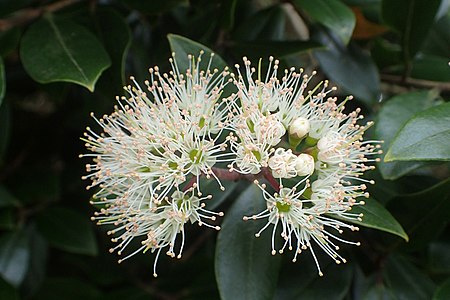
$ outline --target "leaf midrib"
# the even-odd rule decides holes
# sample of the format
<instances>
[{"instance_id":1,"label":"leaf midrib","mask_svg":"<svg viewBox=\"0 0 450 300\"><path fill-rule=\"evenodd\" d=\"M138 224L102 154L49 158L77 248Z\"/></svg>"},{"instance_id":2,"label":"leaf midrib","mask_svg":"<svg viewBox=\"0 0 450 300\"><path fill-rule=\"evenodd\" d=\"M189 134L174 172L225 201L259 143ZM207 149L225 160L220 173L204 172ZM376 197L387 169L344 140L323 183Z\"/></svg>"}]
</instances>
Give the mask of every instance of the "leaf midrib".
<instances>
[{"instance_id":1,"label":"leaf midrib","mask_svg":"<svg viewBox=\"0 0 450 300\"><path fill-rule=\"evenodd\" d=\"M67 46L59 30L56 26L51 17L47 18L47 19L50 25L56 36L56 38L58 42L61 46L71 62L72 62L75 67L79 72L86 82L89 82L89 80L80 65L79 65Z\"/></svg>"}]
</instances>

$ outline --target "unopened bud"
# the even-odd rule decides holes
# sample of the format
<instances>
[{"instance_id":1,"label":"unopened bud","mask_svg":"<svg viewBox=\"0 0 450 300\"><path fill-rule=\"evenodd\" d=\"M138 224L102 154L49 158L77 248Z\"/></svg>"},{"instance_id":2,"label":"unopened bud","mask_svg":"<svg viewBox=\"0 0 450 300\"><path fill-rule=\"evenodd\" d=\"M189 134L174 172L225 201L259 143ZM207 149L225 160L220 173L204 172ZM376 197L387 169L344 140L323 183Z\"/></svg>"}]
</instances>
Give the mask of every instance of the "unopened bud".
<instances>
[{"instance_id":1,"label":"unopened bud","mask_svg":"<svg viewBox=\"0 0 450 300\"><path fill-rule=\"evenodd\" d=\"M305 176L313 174L315 167L314 159L311 155L302 153L296 159L296 164L295 166L297 173L298 176Z\"/></svg>"},{"instance_id":2,"label":"unopened bud","mask_svg":"<svg viewBox=\"0 0 450 300\"><path fill-rule=\"evenodd\" d=\"M305 118L301 117L297 117L291 124L289 128L289 134L299 139L301 139L305 137L308 133L310 129L310 125L309 121Z\"/></svg>"}]
</instances>

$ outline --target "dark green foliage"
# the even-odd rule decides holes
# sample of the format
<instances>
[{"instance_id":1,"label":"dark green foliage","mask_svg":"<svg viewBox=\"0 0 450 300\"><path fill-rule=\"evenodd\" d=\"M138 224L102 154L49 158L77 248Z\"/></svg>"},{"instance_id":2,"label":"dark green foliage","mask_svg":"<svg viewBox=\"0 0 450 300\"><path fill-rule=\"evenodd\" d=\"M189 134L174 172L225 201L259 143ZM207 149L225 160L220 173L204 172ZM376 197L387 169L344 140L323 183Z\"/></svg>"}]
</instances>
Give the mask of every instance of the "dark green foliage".
<instances>
[{"instance_id":1,"label":"dark green foliage","mask_svg":"<svg viewBox=\"0 0 450 300\"><path fill-rule=\"evenodd\" d=\"M176 0L154 1L128 0L84 1L2 0L0 6L0 299L361 299L450 299L450 185L449 181L450 139L450 41L448 0L310 0L274 1L216 0ZM97 126L89 115L91 111L100 116L113 110L116 95L123 95L122 85L130 84L129 76L134 76L141 85L148 76L148 68L158 65L162 73L170 71L168 60L173 51L180 70L188 68L187 54L197 55L204 50L202 66L206 66L213 51L212 66L220 70L227 66L232 72L245 54L256 65L261 56L265 62L270 54L280 60L280 67L303 67L308 74L317 69L319 80L328 79L339 88L334 95L342 99L350 92L356 98L346 104L350 110L361 106L365 116L377 123L366 139L384 140L382 159L367 177L378 182L374 185L367 184L371 196L363 207L355 207L354 211L365 215L358 232L346 233L345 240L361 241L361 247L342 244L340 253L349 263L337 266L327 255L317 253L325 277L318 277L316 266L309 250L299 255L296 263L291 262L291 252L271 256L271 230L265 230L259 239L253 236L266 222L243 221L242 216L257 213L264 209L264 200L249 182L225 182L226 191L222 194L213 180L206 181L204 192L213 195L207 207L225 211L220 233L188 225L184 256L179 261L161 254L158 264L159 278L152 278L154 253L139 254L117 266L116 256L107 251L113 245L106 234L110 228L96 227L90 220L94 210L89 204L92 191L86 192L81 176L85 175L86 160L77 157L86 151L81 139L86 126Z\"/></svg>"}]
</instances>

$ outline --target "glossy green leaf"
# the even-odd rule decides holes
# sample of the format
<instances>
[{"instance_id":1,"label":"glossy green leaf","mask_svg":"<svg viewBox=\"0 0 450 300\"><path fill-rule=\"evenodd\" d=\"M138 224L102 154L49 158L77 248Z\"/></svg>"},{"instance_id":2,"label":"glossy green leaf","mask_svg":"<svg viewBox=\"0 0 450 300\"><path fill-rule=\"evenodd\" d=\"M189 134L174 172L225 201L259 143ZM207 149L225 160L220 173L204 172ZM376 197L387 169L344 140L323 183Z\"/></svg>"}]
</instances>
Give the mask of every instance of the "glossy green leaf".
<instances>
[{"instance_id":1,"label":"glossy green leaf","mask_svg":"<svg viewBox=\"0 0 450 300\"><path fill-rule=\"evenodd\" d=\"M369 198L365 201L365 205L361 205L353 206L351 212L358 214L363 214L362 221L354 220L350 220L343 218L339 218L341 219L362 226L379 230L393 234L398 236L402 238L406 241L410 240L402 227L399 223L386 208L382 206L379 202L374 199ZM337 218L337 216L333 216Z\"/></svg>"},{"instance_id":2,"label":"glossy green leaf","mask_svg":"<svg viewBox=\"0 0 450 300\"><path fill-rule=\"evenodd\" d=\"M90 255L96 255L98 251L93 229L88 216L82 215L73 210L61 207L52 207L43 212L37 219L37 224L39 232L46 238L50 245L71 253Z\"/></svg>"},{"instance_id":3,"label":"glossy green leaf","mask_svg":"<svg viewBox=\"0 0 450 300\"><path fill-rule=\"evenodd\" d=\"M77 300L81 299L90 300L95 300L101 298L101 293L96 287L91 284L84 281L79 278L64 278L48 278L33 299L40 300L54 299Z\"/></svg>"},{"instance_id":4,"label":"glossy green leaf","mask_svg":"<svg viewBox=\"0 0 450 300\"><path fill-rule=\"evenodd\" d=\"M450 14L447 15L438 20L434 25L430 31L424 44L423 51L428 54L441 56L442 57L450 57L450 31L447 29L450 28Z\"/></svg>"},{"instance_id":5,"label":"glossy green leaf","mask_svg":"<svg viewBox=\"0 0 450 300\"><path fill-rule=\"evenodd\" d=\"M324 275L323 277L317 275L317 268L312 258L313 257L303 258L303 256L310 256L309 250L300 255L299 261L295 263L289 261L288 265L284 265L281 272L276 293L274 300L297 299L343 299L348 292L352 283L353 273L353 267L351 264L337 265L327 257L322 258L320 254L316 252Z\"/></svg>"},{"instance_id":6,"label":"glossy green leaf","mask_svg":"<svg viewBox=\"0 0 450 300\"><path fill-rule=\"evenodd\" d=\"M0 105L1 107L2 103L5 93L6 89L6 82L4 66L3 61L0 55Z\"/></svg>"},{"instance_id":7,"label":"glossy green leaf","mask_svg":"<svg viewBox=\"0 0 450 300\"><path fill-rule=\"evenodd\" d=\"M413 115L433 105L433 100L438 96L436 91L422 91L420 92L414 92L403 94L401 94L390 99L383 105L378 115L378 119L375 124L375 129L378 140L384 140L383 149L387 150L391 144L397 133ZM385 162L381 161L378 166L380 172L385 179L396 179L419 167L427 164L423 162Z\"/></svg>"},{"instance_id":8,"label":"glossy green leaf","mask_svg":"<svg viewBox=\"0 0 450 300\"><path fill-rule=\"evenodd\" d=\"M339 37L344 44L347 44L350 40L356 23L356 19L351 9L338 0L317 0L313 1L305 0L295 0L293 3L297 8L305 11L312 19L325 26Z\"/></svg>"},{"instance_id":9,"label":"glossy green leaf","mask_svg":"<svg viewBox=\"0 0 450 300\"><path fill-rule=\"evenodd\" d=\"M409 120L397 134L392 143L384 159L386 162L395 161L426 160L450 160L450 103L445 103L440 105L431 107L426 110L416 114Z\"/></svg>"},{"instance_id":10,"label":"glossy green leaf","mask_svg":"<svg viewBox=\"0 0 450 300\"><path fill-rule=\"evenodd\" d=\"M332 41L328 37L322 36L322 42L328 46L329 50L321 50L315 51L315 55L319 62L322 69L331 80L338 84L338 87L354 95L357 99L369 104L373 103L379 99L381 94L380 87L380 83L378 71L372 59L360 48L357 45L350 43L347 48Z\"/></svg>"},{"instance_id":11,"label":"glossy green leaf","mask_svg":"<svg viewBox=\"0 0 450 300\"><path fill-rule=\"evenodd\" d=\"M241 42L237 41L232 45L231 49L236 53L238 57L248 56L248 57L256 59L263 58L268 58L269 56L273 56L276 58L281 58L285 56L292 55L312 50L323 47L320 44L312 41L286 41L248 42Z\"/></svg>"},{"instance_id":12,"label":"glossy green leaf","mask_svg":"<svg viewBox=\"0 0 450 300\"><path fill-rule=\"evenodd\" d=\"M285 32L285 13L283 9L280 5L275 5L258 11L238 26L237 30L233 34L233 39L240 41L269 41L282 40Z\"/></svg>"},{"instance_id":13,"label":"glossy green leaf","mask_svg":"<svg viewBox=\"0 0 450 300\"><path fill-rule=\"evenodd\" d=\"M83 27L69 21L57 19L50 14L30 26L22 39L20 47L21 57L25 69L34 80L41 83L60 82L70 82L78 84L85 87L90 91L94 91L96 82L103 71L111 65L110 58L102 45L95 36Z\"/></svg>"},{"instance_id":14,"label":"glossy green leaf","mask_svg":"<svg viewBox=\"0 0 450 300\"><path fill-rule=\"evenodd\" d=\"M206 201L206 208L210 210L214 210L222 204L234 191L238 187L239 183L234 181L222 181L222 184L225 189L224 192L220 189L215 179L210 179L205 181L204 179L205 183L201 182L200 184L203 195L212 195L212 199Z\"/></svg>"},{"instance_id":15,"label":"glossy green leaf","mask_svg":"<svg viewBox=\"0 0 450 300\"><path fill-rule=\"evenodd\" d=\"M101 91L105 91L107 96L112 97L123 94L123 87L125 83L125 62L131 42L131 32L124 18L114 10L110 9L101 9L96 12L95 24L98 31L98 35L110 57L112 62L111 67L102 74L97 85Z\"/></svg>"},{"instance_id":16,"label":"glossy green leaf","mask_svg":"<svg viewBox=\"0 0 450 300\"><path fill-rule=\"evenodd\" d=\"M21 230L10 233L5 233L0 238L0 274L2 278L15 287L18 287L22 282L29 267L30 253L28 238L26 232Z\"/></svg>"},{"instance_id":17,"label":"glossy green leaf","mask_svg":"<svg viewBox=\"0 0 450 300\"><path fill-rule=\"evenodd\" d=\"M9 190L4 187L5 186L0 185L0 208L4 207L19 206L20 202L9 192Z\"/></svg>"},{"instance_id":18,"label":"glossy green leaf","mask_svg":"<svg viewBox=\"0 0 450 300\"><path fill-rule=\"evenodd\" d=\"M202 61L200 65L201 69L205 70L208 65L211 56L214 52L207 47L201 44L184 37L174 34L170 34L166 37L168 38L172 53L175 53L175 58L177 62L180 72L183 73L189 68L189 62L188 55L192 55L194 57L198 57L200 51L204 51L202 57ZM225 61L218 55L214 54L212 58L211 68L217 68L219 71L224 69L226 65Z\"/></svg>"},{"instance_id":19,"label":"glossy green leaf","mask_svg":"<svg viewBox=\"0 0 450 300\"><path fill-rule=\"evenodd\" d=\"M216 249L215 265L216 277L221 298L225 300L232 299L259 299L261 300L273 298L281 257L271 255L271 230L265 230L258 239L255 235L264 225L266 221L261 220L257 221L251 220L243 221L243 215L248 216L259 213L265 209L266 205L259 189L255 186L251 184L239 197L227 213L223 221L218 237Z\"/></svg>"},{"instance_id":20,"label":"glossy green leaf","mask_svg":"<svg viewBox=\"0 0 450 300\"><path fill-rule=\"evenodd\" d=\"M450 58L428 55L422 55L416 58L413 62L411 73L411 77L419 79L429 80L434 81L440 81L446 83L450 82L450 68L448 64Z\"/></svg>"},{"instance_id":21,"label":"glossy green leaf","mask_svg":"<svg viewBox=\"0 0 450 300\"><path fill-rule=\"evenodd\" d=\"M398 299L404 299L427 300L431 299L435 285L427 275L423 273L416 267L404 258L399 256L390 256L387 261L384 267L383 273L385 280L387 286Z\"/></svg>"},{"instance_id":22,"label":"glossy green leaf","mask_svg":"<svg viewBox=\"0 0 450 300\"><path fill-rule=\"evenodd\" d=\"M0 299L11 300L20 300L19 294L17 290L11 285L0 277Z\"/></svg>"},{"instance_id":23,"label":"glossy green leaf","mask_svg":"<svg viewBox=\"0 0 450 300\"><path fill-rule=\"evenodd\" d=\"M419 249L427 245L441 233L450 219L450 178L423 191L411 194L408 194L396 197L389 202L387 206L389 210L396 218L403 227L410 238L410 242L404 246L409 250Z\"/></svg>"},{"instance_id":24,"label":"glossy green leaf","mask_svg":"<svg viewBox=\"0 0 450 300\"><path fill-rule=\"evenodd\" d=\"M450 299L450 278L445 281L445 282L438 286L438 287L435 291L434 295L433 296L433 300L446 300Z\"/></svg>"},{"instance_id":25,"label":"glossy green leaf","mask_svg":"<svg viewBox=\"0 0 450 300\"><path fill-rule=\"evenodd\" d=\"M398 0L394 1L390 0L382 0L382 14L384 22L400 33L402 41L401 42L405 59L410 60L420 49L433 23L440 4L441 0Z\"/></svg>"}]
</instances>

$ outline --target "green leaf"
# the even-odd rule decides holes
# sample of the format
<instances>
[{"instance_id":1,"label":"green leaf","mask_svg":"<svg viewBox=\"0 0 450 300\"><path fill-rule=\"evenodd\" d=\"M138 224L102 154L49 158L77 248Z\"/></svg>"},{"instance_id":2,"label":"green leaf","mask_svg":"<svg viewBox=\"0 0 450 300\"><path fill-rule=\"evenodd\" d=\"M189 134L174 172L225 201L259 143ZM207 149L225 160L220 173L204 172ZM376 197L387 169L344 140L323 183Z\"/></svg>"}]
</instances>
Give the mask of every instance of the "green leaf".
<instances>
[{"instance_id":1,"label":"green leaf","mask_svg":"<svg viewBox=\"0 0 450 300\"><path fill-rule=\"evenodd\" d=\"M27 234L22 230L4 234L0 237L0 274L2 278L15 287L18 287L22 282L29 267L30 253Z\"/></svg>"},{"instance_id":2,"label":"green leaf","mask_svg":"<svg viewBox=\"0 0 450 300\"><path fill-rule=\"evenodd\" d=\"M339 265L332 263L324 257L324 261L328 261L330 263L321 263L321 268L324 274L323 278L317 275L317 268L315 264L312 260L302 259L296 263L289 262L289 265L283 267L278 284L277 291L274 300L295 299L344 299L352 283L353 275L353 267L351 264ZM319 256L318 260L322 261Z\"/></svg>"},{"instance_id":3,"label":"green leaf","mask_svg":"<svg viewBox=\"0 0 450 300\"><path fill-rule=\"evenodd\" d=\"M420 49L433 23L440 4L441 0L398 0L394 1L390 0L382 0L382 16L385 23L400 33L401 37L401 42L404 56L406 60L411 60Z\"/></svg>"},{"instance_id":4,"label":"green leaf","mask_svg":"<svg viewBox=\"0 0 450 300\"><path fill-rule=\"evenodd\" d=\"M48 209L38 216L37 221L38 230L48 241L50 245L68 252L89 255L96 255L98 251L93 229L87 216L82 215L75 211L61 207L53 207Z\"/></svg>"},{"instance_id":5,"label":"green leaf","mask_svg":"<svg viewBox=\"0 0 450 300\"><path fill-rule=\"evenodd\" d=\"M243 216L256 214L267 208L260 190L254 185L250 185L239 197L227 213L218 236L215 261L216 279L217 280L221 298L225 300L232 299L272 299L274 294L277 277L280 264L280 256L271 256L271 230L265 230L258 239L255 235L264 225L265 221L261 220L257 221L253 220L243 221Z\"/></svg>"},{"instance_id":6,"label":"green leaf","mask_svg":"<svg viewBox=\"0 0 450 300\"><path fill-rule=\"evenodd\" d=\"M96 81L104 70L109 67L111 63L108 55L104 48L97 38L86 29L70 21L58 19L49 14L29 27L22 40L20 46L21 58L25 69L32 78L39 83L62 82L70 82L78 84L85 87L90 91L94 91Z\"/></svg>"},{"instance_id":7,"label":"green leaf","mask_svg":"<svg viewBox=\"0 0 450 300\"><path fill-rule=\"evenodd\" d=\"M343 218L333 217L349 222L366 227L375 229L390 233L398 236L402 238L406 241L410 240L402 227L397 220L393 217L391 213L377 201L371 198L370 198L365 201L365 205L361 205L353 206L351 213L363 214L362 221L354 220L350 220Z\"/></svg>"},{"instance_id":8,"label":"green leaf","mask_svg":"<svg viewBox=\"0 0 450 300\"><path fill-rule=\"evenodd\" d=\"M431 299L435 286L428 276L423 273L404 258L399 256L390 256L385 265L383 274L388 288L396 297L396 299L405 299L426 300Z\"/></svg>"},{"instance_id":9,"label":"green leaf","mask_svg":"<svg viewBox=\"0 0 450 300\"><path fill-rule=\"evenodd\" d=\"M222 181L222 185L224 186L225 190L223 191L218 188L218 185L215 179L210 179L208 180L204 179L205 183L202 183L203 177L200 184L203 195L212 195L212 199L206 202L206 209L213 210L220 206L234 191L238 187L239 183L232 181Z\"/></svg>"},{"instance_id":10,"label":"green leaf","mask_svg":"<svg viewBox=\"0 0 450 300\"><path fill-rule=\"evenodd\" d=\"M380 83L378 71L372 59L360 48L356 44L350 43L347 48L332 41L327 36L322 36L322 43L328 46L329 50L319 50L314 52L315 56L318 60L322 69L331 80L337 83L340 87L353 94L359 100L363 100L366 104L371 104L378 100L381 94L380 89Z\"/></svg>"},{"instance_id":11,"label":"green leaf","mask_svg":"<svg viewBox=\"0 0 450 300\"><path fill-rule=\"evenodd\" d=\"M375 124L375 131L378 139L384 141L383 148L388 150L392 141L397 133L414 114L423 110L433 105L433 101L438 95L436 91L421 91L419 92L413 92L399 95L390 99L384 104L379 113L377 122ZM378 164L379 171L385 179L395 179L401 177L409 172L426 164L423 162L383 162L383 161Z\"/></svg>"},{"instance_id":12,"label":"green leaf","mask_svg":"<svg viewBox=\"0 0 450 300\"><path fill-rule=\"evenodd\" d=\"M411 73L411 77L419 79L429 80L433 81L450 82L450 74L449 67L448 63L449 61L448 57L443 57L428 55L422 55L416 58L413 62Z\"/></svg>"},{"instance_id":13,"label":"green leaf","mask_svg":"<svg viewBox=\"0 0 450 300\"><path fill-rule=\"evenodd\" d=\"M429 244L428 249L428 253L429 261L428 265L431 272L435 274L439 273L440 274L450 274L450 242L446 241L434 241Z\"/></svg>"},{"instance_id":14,"label":"green leaf","mask_svg":"<svg viewBox=\"0 0 450 300\"><path fill-rule=\"evenodd\" d=\"M439 286L438 287L435 291L434 295L433 296L433 300L445 300L450 299L450 279L449 277L446 281Z\"/></svg>"},{"instance_id":15,"label":"green leaf","mask_svg":"<svg viewBox=\"0 0 450 300\"><path fill-rule=\"evenodd\" d=\"M409 120L397 134L392 143L384 159L385 162L396 161L425 160L433 160L446 161L450 160L450 103L445 103L440 105L429 108L426 110L416 114Z\"/></svg>"},{"instance_id":16,"label":"green leaf","mask_svg":"<svg viewBox=\"0 0 450 300\"><path fill-rule=\"evenodd\" d=\"M240 41L273 41L277 40L279 41L283 40L285 29L285 21L286 17L283 8L279 5L276 5L260 10L242 23L239 26L233 34L233 39Z\"/></svg>"},{"instance_id":17,"label":"green leaf","mask_svg":"<svg viewBox=\"0 0 450 300\"><path fill-rule=\"evenodd\" d=\"M201 69L205 70L208 65L210 57L214 52L209 48L201 44L184 37L178 35L172 34L168 34L167 38L168 38L170 46L172 52L176 54L175 59L177 63L181 73L185 72L189 67L189 62L188 55L192 55L193 57L197 57L200 53L200 51L204 51L202 57L202 61L200 65ZM218 55L215 53L212 59L211 68L216 68L220 71L224 69L226 65L225 61Z\"/></svg>"},{"instance_id":18,"label":"green leaf","mask_svg":"<svg viewBox=\"0 0 450 300\"><path fill-rule=\"evenodd\" d=\"M5 154L9 143L10 135L10 122L11 124L10 115L10 109L8 103L4 103L6 104L0 105L0 166L2 166Z\"/></svg>"},{"instance_id":19,"label":"green leaf","mask_svg":"<svg viewBox=\"0 0 450 300\"><path fill-rule=\"evenodd\" d=\"M423 191L416 193L399 196L393 199L387 204L387 208L396 218L403 227L410 238L410 242L405 247L410 250L419 249L427 245L441 233L450 219L450 178Z\"/></svg>"},{"instance_id":20,"label":"green leaf","mask_svg":"<svg viewBox=\"0 0 450 300\"><path fill-rule=\"evenodd\" d=\"M0 55L0 107L1 105L5 94L6 88L6 83L4 67L2 59Z\"/></svg>"},{"instance_id":21,"label":"green leaf","mask_svg":"<svg viewBox=\"0 0 450 300\"><path fill-rule=\"evenodd\" d=\"M450 14L447 15L438 20L430 31L424 44L423 51L428 54L435 55L443 57L450 57L450 31L447 29L450 28Z\"/></svg>"},{"instance_id":22,"label":"green leaf","mask_svg":"<svg viewBox=\"0 0 450 300\"><path fill-rule=\"evenodd\" d=\"M294 0L294 6L306 12L313 19L326 27L338 36L344 44L348 44L352 35L356 23L356 19L351 9L338 0L317 0L313 1L305 0Z\"/></svg>"},{"instance_id":23,"label":"green leaf","mask_svg":"<svg viewBox=\"0 0 450 300\"><path fill-rule=\"evenodd\" d=\"M242 42L238 41L232 44L231 49L236 53L238 57L247 56L256 59L261 58L266 58L270 56L273 56L277 58L281 58L285 56L292 55L323 47L318 43L311 41L284 41L250 42Z\"/></svg>"},{"instance_id":24,"label":"green leaf","mask_svg":"<svg viewBox=\"0 0 450 300\"><path fill-rule=\"evenodd\" d=\"M40 300L54 299L77 300L81 299L90 300L95 300L101 298L101 293L96 287L89 283L83 281L78 278L48 278L33 299Z\"/></svg>"},{"instance_id":25,"label":"green leaf","mask_svg":"<svg viewBox=\"0 0 450 300\"><path fill-rule=\"evenodd\" d=\"M19 294L17 290L11 285L0 277L0 299L11 300L20 300Z\"/></svg>"}]
</instances>

